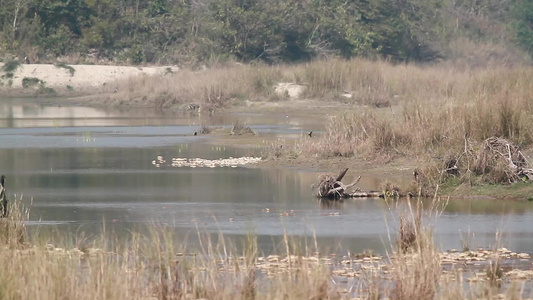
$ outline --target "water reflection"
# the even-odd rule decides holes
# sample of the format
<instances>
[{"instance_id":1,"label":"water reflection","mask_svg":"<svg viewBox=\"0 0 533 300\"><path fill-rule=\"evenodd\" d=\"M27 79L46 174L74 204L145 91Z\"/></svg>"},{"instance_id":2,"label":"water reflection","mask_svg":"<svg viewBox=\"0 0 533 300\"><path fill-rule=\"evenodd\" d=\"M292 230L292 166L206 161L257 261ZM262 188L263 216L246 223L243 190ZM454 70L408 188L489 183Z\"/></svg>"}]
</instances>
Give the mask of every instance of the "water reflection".
<instances>
[{"instance_id":1,"label":"water reflection","mask_svg":"<svg viewBox=\"0 0 533 300\"><path fill-rule=\"evenodd\" d=\"M222 125L231 126L237 122L251 126L255 126L253 130L269 131L274 124L276 128L282 127L295 133L301 134L310 130L319 131L324 130L323 116L310 117L305 115L293 115L289 116L283 113L257 114L249 113L208 115L191 112L181 112L156 108L98 108L92 107L52 105L48 104L45 99L0 99L0 127L4 128L45 127L56 127L133 126L169 126L173 125L197 127L195 131L202 126L218 126Z\"/></svg>"}]
</instances>

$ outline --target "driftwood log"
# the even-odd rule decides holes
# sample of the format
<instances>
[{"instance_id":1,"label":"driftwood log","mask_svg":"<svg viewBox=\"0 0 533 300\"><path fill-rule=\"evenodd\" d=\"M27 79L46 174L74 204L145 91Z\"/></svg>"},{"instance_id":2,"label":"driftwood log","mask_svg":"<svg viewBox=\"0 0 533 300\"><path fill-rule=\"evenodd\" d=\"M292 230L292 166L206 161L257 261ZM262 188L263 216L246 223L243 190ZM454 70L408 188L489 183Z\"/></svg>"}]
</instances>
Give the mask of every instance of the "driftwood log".
<instances>
[{"instance_id":1,"label":"driftwood log","mask_svg":"<svg viewBox=\"0 0 533 300\"><path fill-rule=\"evenodd\" d=\"M317 179L320 181L313 186L317 189L316 197L324 199L337 199L357 197L382 197L382 194L378 192L368 192L362 191L358 188L351 192L348 191L348 189L352 188L358 183L361 178L359 175L355 181L347 185L345 185L342 181L348 170L347 168L342 170L338 175L334 176L327 174L322 175Z\"/></svg>"}]
</instances>

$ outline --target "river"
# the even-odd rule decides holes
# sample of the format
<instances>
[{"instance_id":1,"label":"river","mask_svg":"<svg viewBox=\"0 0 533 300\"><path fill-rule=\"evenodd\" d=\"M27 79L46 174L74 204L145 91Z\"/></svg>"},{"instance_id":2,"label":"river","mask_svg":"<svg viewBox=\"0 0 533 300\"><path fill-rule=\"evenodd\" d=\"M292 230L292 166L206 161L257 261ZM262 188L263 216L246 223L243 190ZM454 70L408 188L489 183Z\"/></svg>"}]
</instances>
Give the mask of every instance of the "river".
<instances>
[{"instance_id":1,"label":"river","mask_svg":"<svg viewBox=\"0 0 533 300\"><path fill-rule=\"evenodd\" d=\"M227 114L209 118L147 109L125 110L36 104L36 99L0 100L0 172L7 177L6 186L11 199L21 199L30 209L30 230L52 230L68 236L99 236L103 231L125 237L130 230L142 230L148 226L165 226L174 232L178 241L195 245L198 232L224 236L236 242L250 233L256 233L262 253L276 252L285 233L321 251L353 253L371 249L382 254L389 248L396 228L396 203L386 203L381 199L355 199L329 205L321 204L314 198L310 187L321 172L314 170L287 168L259 168L251 166L203 168L153 166L152 162L159 154L167 159L178 157L213 159L246 156L261 156L261 150L212 144L209 136L194 136L202 125L230 126L239 120L270 139L297 137L311 130L318 132L324 128L323 120L270 114ZM442 249L461 249L461 240L468 240L470 247L490 247L495 245L496 232L502 233L498 242L517 252L533 252L533 203L506 201L459 199L449 202L441 216L433 221L436 243ZM363 178L359 186L364 189L378 189L387 175Z\"/></svg>"}]
</instances>

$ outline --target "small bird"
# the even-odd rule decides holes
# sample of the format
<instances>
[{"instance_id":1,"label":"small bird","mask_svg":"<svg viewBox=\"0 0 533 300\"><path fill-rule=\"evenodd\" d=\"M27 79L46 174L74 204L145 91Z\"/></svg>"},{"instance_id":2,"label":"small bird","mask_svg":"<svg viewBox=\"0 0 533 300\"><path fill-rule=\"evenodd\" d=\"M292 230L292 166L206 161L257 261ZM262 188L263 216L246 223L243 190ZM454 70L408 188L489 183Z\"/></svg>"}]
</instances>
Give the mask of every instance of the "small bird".
<instances>
[{"instance_id":1,"label":"small bird","mask_svg":"<svg viewBox=\"0 0 533 300\"><path fill-rule=\"evenodd\" d=\"M198 134L196 130L193 135L196 136L198 136L196 135Z\"/></svg>"},{"instance_id":2,"label":"small bird","mask_svg":"<svg viewBox=\"0 0 533 300\"><path fill-rule=\"evenodd\" d=\"M311 130L308 134L309 137L312 137L313 131Z\"/></svg>"}]
</instances>

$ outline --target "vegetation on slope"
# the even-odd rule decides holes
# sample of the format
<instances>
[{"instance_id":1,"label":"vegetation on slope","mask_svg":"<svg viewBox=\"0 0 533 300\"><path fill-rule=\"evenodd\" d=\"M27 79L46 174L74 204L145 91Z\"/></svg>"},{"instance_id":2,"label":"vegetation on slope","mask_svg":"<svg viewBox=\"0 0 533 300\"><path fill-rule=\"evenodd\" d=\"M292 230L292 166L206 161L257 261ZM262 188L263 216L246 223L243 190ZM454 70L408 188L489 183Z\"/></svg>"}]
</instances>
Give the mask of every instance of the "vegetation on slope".
<instances>
[{"instance_id":1,"label":"vegetation on slope","mask_svg":"<svg viewBox=\"0 0 533 300\"><path fill-rule=\"evenodd\" d=\"M440 0L425 1L421 0L397 1L380 0L362 1L269 0L265 1L245 0L205 0L183 1L157 0L141 1L119 0L59 0L2 0L0 7L0 54L12 54L22 59L26 57L32 62L49 62L61 57L71 63L154 63L187 65L207 64L219 60L234 59L242 62L261 61L271 63L304 61L338 55L346 58L357 57L381 57L397 61L431 61L444 58L472 59L471 54L485 49L490 57L507 59L517 54L516 45L533 54L533 4L526 0L503 1L499 0L464 1Z\"/></svg>"}]
</instances>

